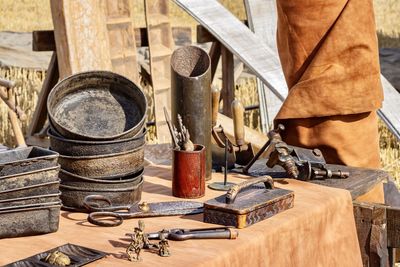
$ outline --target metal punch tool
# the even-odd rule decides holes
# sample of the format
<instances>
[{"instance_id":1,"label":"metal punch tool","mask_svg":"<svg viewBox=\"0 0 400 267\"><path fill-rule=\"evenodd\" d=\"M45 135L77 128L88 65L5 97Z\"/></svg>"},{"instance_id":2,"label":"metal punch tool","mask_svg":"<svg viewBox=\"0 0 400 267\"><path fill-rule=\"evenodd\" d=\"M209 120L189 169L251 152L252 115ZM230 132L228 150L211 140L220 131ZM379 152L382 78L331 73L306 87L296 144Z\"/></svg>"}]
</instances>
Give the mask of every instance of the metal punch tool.
<instances>
[{"instance_id":1,"label":"metal punch tool","mask_svg":"<svg viewBox=\"0 0 400 267\"><path fill-rule=\"evenodd\" d=\"M237 231L230 227L212 227L210 228L186 229L165 229L161 231L147 234L148 239L156 239L160 240L165 239L177 241L182 241L192 239L236 239L238 236L238 231Z\"/></svg>"}]
</instances>

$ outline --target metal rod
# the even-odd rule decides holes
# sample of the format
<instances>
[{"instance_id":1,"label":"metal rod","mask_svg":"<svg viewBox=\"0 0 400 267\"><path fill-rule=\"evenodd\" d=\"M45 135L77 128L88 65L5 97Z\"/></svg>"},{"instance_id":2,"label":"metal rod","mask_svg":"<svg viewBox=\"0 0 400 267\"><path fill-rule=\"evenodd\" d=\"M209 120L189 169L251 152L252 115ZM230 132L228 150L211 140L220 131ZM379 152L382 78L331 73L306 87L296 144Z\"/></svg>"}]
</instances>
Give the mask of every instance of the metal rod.
<instances>
[{"instance_id":1,"label":"metal rod","mask_svg":"<svg viewBox=\"0 0 400 267\"><path fill-rule=\"evenodd\" d=\"M226 187L227 183L227 177L228 161L228 139L226 136L225 141L225 149L224 147L225 151L224 158L225 163L224 170L224 184Z\"/></svg>"},{"instance_id":2,"label":"metal rod","mask_svg":"<svg viewBox=\"0 0 400 267\"><path fill-rule=\"evenodd\" d=\"M245 111L248 111L258 109L260 108L260 105L258 104L254 104L256 105L251 105L244 107Z\"/></svg>"},{"instance_id":3,"label":"metal rod","mask_svg":"<svg viewBox=\"0 0 400 267\"><path fill-rule=\"evenodd\" d=\"M169 130L172 140L173 148L176 149L180 150L180 148L178 144L177 137L175 135L170 118L170 117L166 108L167 107L163 107L165 117Z\"/></svg>"},{"instance_id":4,"label":"metal rod","mask_svg":"<svg viewBox=\"0 0 400 267\"><path fill-rule=\"evenodd\" d=\"M264 152L270 144L270 140L268 140L264 145L257 153L253 158L243 169L243 173L248 174L248 172L251 167L256 161Z\"/></svg>"}]
</instances>

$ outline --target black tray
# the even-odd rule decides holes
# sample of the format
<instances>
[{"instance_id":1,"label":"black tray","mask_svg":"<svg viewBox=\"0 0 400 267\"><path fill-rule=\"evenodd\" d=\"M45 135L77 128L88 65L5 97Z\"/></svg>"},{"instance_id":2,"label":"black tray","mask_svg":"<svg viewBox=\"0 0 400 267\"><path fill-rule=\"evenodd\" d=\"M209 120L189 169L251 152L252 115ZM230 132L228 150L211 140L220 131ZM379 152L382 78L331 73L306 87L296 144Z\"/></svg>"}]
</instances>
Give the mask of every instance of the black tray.
<instances>
[{"instance_id":1,"label":"black tray","mask_svg":"<svg viewBox=\"0 0 400 267\"><path fill-rule=\"evenodd\" d=\"M38 147L29 147L25 148L19 148L0 152L0 176L6 176L11 175L43 169L57 166L57 163L59 154L56 152Z\"/></svg>"},{"instance_id":2,"label":"black tray","mask_svg":"<svg viewBox=\"0 0 400 267\"><path fill-rule=\"evenodd\" d=\"M82 266L102 258L107 255L107 253L89 248L73 244L66 244L49 250L35 255L19 261L5 265L5 267L26 267L41 266L45 267L50 266L57 266L42 261L48 254L56 250L57 250L65 254L71 259L71 264L67 267L75 267Z\"/></svg>"},{"instance_id":3,"label":"black tray","mask_svg":"<svg viewBox=\"0 0 400 267\"><path fill-rule=\"evenodd\" d=\"M38 206L26 207L14 208L3 210L0 211L0 238L6 238L37 235L51 233L57 231L59 226L59 220L61 204L59 203L48 203L48 205L42 204Z\"/></svg>"},{"instance_id":4,"label":"black tray","mask_svg":"<svg viewBox=\"0 0 400 267\"><path fill-rule=\"evenodd\" d=\"M41 204L51 202L55 202L60 200L61 191L57 193L53 194L48 194L33 196L20 197L16 198L0 200L0 209L2 208L9 207L13 207L21 205L37 204Z\"/></svg>"}]
</instances>

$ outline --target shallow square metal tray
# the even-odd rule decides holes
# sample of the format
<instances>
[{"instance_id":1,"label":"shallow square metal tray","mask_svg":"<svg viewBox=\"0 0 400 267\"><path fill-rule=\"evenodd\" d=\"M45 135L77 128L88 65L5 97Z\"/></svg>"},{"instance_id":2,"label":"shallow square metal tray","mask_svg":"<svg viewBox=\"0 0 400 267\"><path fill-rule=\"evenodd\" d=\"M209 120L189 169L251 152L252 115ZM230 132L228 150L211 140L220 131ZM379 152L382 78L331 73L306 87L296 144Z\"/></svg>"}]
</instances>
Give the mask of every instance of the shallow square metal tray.
<instances>
[{"instance_id":1,"label":"shallow square metal tray","mask_svg":"<svg viewBox=\"0 0 400 267\"><path fill-rule=\"evenodd\" d=\"M54 232L58 230L61 204L59 203L52 203L42 204L38 206L36 205L24 205L27 207L23 207L0 210L0 238L5 238L25 236L44 234Z\"/></svg>"},{"instance_id":2,"label":"shallow square metal tray","mask_svg":"<svg viewBox=\"0 0 400 267\"><path fill-rule=\"evenodd\" d=\"M71 264L67 267L75 267L82 266L102 258L107 255L107 253L89 248L73 244L66 244L49 250L35 255L19 261L7 265L4 267L20 267L43 266L43 267L50 266L56 266L45 262L42 260L50 253L57 250L67 255L71 260Z\"/></svg>"},{"instance_id":3,"label":"shallow square metal tray","mask_svg":"<svg viewBox=\"0 0 400 267\"><path fill-rule=\"evenodd\" d=\"M0 154L0 177L5 176L27 172L57 166L57 163L59 154L56 152L38 147L27 147L25 148L19 148L11 150L1 151Z\"/></svg>"}]
</instances>

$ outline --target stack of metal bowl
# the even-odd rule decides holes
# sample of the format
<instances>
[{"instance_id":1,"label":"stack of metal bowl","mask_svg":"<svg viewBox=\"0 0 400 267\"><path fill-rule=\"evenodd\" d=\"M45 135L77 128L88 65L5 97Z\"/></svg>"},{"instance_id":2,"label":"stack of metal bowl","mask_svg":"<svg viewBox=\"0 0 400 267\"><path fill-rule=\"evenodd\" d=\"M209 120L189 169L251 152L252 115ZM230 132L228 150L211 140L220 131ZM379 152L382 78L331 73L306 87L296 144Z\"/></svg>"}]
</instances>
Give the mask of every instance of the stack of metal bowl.
<instances>
[{"instance_id":1,"label":"stack of metal bowl","mask_svg":"<svg viewBox=\"0 0 400 267\"><path fill-rule=\"evenodd\" d=\"M91 71L73 75L61 81L54 87L49 95L47 105L49 117L50 128L48 132L51 149L60 153L59 162L61 166L60 176L61 182L60 189L62 193L61 197L64 208L75 210L84 210L83 200L86 195L100 194L109 197L113 204L118 205L132 204L140 201L143 182L144 154L145 137L146 133L145 122L147 103L144 93L135 83L120 75L106 71Z\"/></svg>"}]
</instances>

